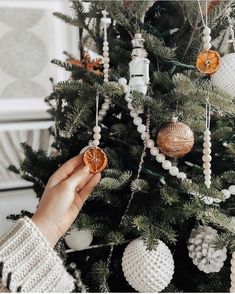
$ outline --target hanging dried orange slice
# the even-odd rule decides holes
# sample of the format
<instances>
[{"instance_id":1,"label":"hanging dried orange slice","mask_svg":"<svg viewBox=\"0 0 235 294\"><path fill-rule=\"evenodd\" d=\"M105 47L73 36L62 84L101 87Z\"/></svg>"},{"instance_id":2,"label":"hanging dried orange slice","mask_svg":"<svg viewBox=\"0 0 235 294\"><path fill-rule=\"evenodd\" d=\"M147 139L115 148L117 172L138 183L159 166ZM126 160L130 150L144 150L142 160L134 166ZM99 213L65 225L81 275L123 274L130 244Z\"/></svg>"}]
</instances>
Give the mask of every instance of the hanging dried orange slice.
<instances>
[{"instance_id":1,"label":"hanging dried orange slice","mask_svg":"<svg viewBox=\"0 0 235 294\"><path fill-rule=\"evenodd\" d=\"M97 147L90 147L84 152L83 156L83 160L86 166L87 165L89 168L91 173L97 173L103 171L106 167L108 162L107 157L105 153L101 148Z\"/></svg>"},{"instance_id":2,"label":"hanging dried orange slice","mask_svg":"<svg viewBox=\"0 0 235 294\"><path fill-rule=\"evenodd\" d=\"M211 74L215 73L218 69L221 61L220 60L220 55L217 51L211 50L205 50L200 52L197 58L196 65L197 69L202 73L207 74Z\"/></svg>"}]
</instances>

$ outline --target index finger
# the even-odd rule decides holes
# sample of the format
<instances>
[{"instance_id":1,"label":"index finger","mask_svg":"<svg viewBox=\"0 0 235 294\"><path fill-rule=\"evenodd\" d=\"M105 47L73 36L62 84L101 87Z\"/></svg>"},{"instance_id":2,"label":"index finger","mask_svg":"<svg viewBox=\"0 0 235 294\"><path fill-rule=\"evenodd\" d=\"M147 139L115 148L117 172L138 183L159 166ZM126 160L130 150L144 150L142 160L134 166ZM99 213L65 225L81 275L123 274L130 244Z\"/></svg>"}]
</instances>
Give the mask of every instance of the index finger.
<instances>
[{"instance_id":1,"label":"index finger","mask_svg":"<svg viewBox=\"0 0 235 294\"><path fill-rule=\"evenodd\" d=\"M72 158L63 164L51 177L48 182L49 185L52 186L56 185L70 176L74 171L77 167L83 163L83 155L81 154Z\"/></svg>"}]
</instances>

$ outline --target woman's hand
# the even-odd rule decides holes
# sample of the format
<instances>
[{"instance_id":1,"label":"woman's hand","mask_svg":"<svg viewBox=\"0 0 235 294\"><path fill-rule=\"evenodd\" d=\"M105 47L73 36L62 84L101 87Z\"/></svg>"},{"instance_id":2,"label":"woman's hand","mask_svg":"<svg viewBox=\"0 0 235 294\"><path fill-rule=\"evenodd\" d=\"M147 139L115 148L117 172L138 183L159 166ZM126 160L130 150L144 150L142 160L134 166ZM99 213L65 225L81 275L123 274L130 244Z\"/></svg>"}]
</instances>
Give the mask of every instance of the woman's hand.
<instances>
[{"instance_id":1,"label":"woman's hand","mask_svg":"<svg viewBox=\"0 0 235 294\"><path fill-rule=\"evenodd\" d=\"M48 182L38 207L37 210L32 218L33 221L41 232L48 240L53 247L69 228L76 218L85 201L98 183L101 177L100 173L95 174L91 174L88 167L83 164L82 155L78 155L65 163L52 175Z\"/></svg>"}]
</instances>

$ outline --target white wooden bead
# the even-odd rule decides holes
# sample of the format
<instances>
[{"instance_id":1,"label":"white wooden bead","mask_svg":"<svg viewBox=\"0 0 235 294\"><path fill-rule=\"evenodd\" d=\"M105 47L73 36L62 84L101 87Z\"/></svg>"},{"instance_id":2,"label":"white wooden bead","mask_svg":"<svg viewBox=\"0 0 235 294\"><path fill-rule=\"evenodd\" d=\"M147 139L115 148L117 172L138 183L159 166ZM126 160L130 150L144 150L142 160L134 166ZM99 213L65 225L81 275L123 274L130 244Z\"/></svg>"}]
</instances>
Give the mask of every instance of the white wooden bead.
<instances>
[{"instance_id":1,"label":"white wooden bead","mask_svg":"<svg viewBox=\"0 0 235 294\"><path fill-rule=\"evenodd\" d=\"M139 126L138 124L137 131L140 133L144 133L146 130L146 126L142 124L140 124Z\"/></svg>"},{"instance_id":2,"label":"white wooden bead","mask_svg":"<svg viewBox=\"0 0 235 294\"><path fill-rule=\"evenodd\" d=\"M208 169L211 168L211 163L207 162L205 162L204 164L203 162L203 167L204 169Z\"/></svg>"},{"instance_id":3,"label":"white wooden bead","mask_svg":"<svg viewBox=\"0 0 235 294\"><path fill-rule=\"evenodd\" d=\"M124 84L123 89L125 93L129 93L130 91L130 86L129 85L125 85Z\"/></svg>"},{"instance_id":4,"label":"white wooden bead","mask_svg":"<svg viewBox=\"0 0 235 294\"><path fill-rule=\"evenodd\" d=\"M110 81L106 78L104 78L104 82L108 83L106 82Z\"/></svg>"},{"instance_id":5,"label":"white wooden bead","mask_svg":"<svg viewBox=\"0 0 235 294\"><path fill-rule=\"evenodd\" d=\"M99 140L93 140L93 144L94 146L98 146L100 144Z\"/></svg>"},{"instance_id":6,"label":"white wooden bead","mask_svg":"<svg viewBox=\"0 0 235 294\"><path fill-rule=\"evenodd\" d=\"M235 185L230 185L228 189L231 195L235 195ZM235 256L234 257L235 259Z\"/></svg>"},{"instance_id":7,"label":"white wooden bead","mask_svg":"<svg viewBox=\"0 0 235 294\"><path fill-rule=\"evenodd\" d=\"M93 129L94 132L96 133L100 133L101 131L101 127L97 126L96 125Z\"/></svg>"},{"instance_id":8,"label":"white wooden bead","mask_svg":"<svg viewBox=\"0 0 235 294\"><path fill-rule=\"evenodd\" d=\"M133 110L133 107L131 102L128 102L127 107L131 110Z\"/></svg>"},{"instance_id":9,"label":"white wooden bead","mask_svg":"<svg viewBox=\"0 0 235 294\"><path fill-rule=\"evenodd\" d=\"M203 44L203 48L204 50L208 50L211 49L212 45L210 42L207 42Z\"/></svg>"},{"instance_id":10,"label":"white wooden bead","mask_svg":"<svg viewBox=\"0 0 235 294\"><path fill-rule=\"evenodd\" d=\"M159 163L163 163L161 162L165 161L165 155L161 153L159 153L160 154L157 154L156 159Z\"/></svg>"},{"instance_id":11,"label":"white wooden bead","mask_svg":"<svg viewBox=\"0 0 235 294\"><path fill-rule=\"evenodd\" d=\"M103 60L104 63L109 63L110 59L109 57L104 57Z\"/></svg>"},{"instance_id":12,"label":"white wooden bead","mask_svg":"<svg viewBox=\"0 0 235 294\"><path fill-rule=\"evenodd\" d=\"M118 83L121 87L122 86L127 85L127 81L126 78L121 77L123 78L119 78Z\"/></svg>"},{"instance_id":13,"label":"white wooden bead","mask_svg":"<svg viewBox=\"0 0 235 294\"><path fill-rule=\"evenodd\" d=\"M133 119L134 118L138 117L138 113L133 110L131 110L130 115Z\"/></svg>"},{"instance_id":14,"label":"white wooden bead","mask_svg":"<svg viewBox=\"0 0 235 294\"><path fill-rule=\"evenodd\" d=\"M205 183L205 185L208 187L206 188L210 188L211 185L211 181L210 180L206 180Z\"/></svg>"},{"instance_id":15,"label":"white wooden bead","mask_svg":"<svg viewBox=\"0 0 235 294\"><path fill-rule=\"evenodd\" d=\"M105 57L109 57L109 53L110 52L106 51L104 52L103 53L104 58Z\"/></svg>"},{"instance_id":16,"label":"white wooden bead","mask_svg":"<svg viewBox=\"0 0 235 294\"><path fill-rule=\"evenodd\" d=\"M147 142L147 148L150 148L151 150L152 146L153 148L155 144L153 140L152 139L148 139Z\"/></svg>"},{"instance_id":17,"label":"white wooden bead","mask_svg":"<svg viewBox=\"0 0 235 294\"><path fill-rule=\"evenodd\" d=\"M209 43L211 40L211 36L210 35L206 35L202 38L204 43Z\"/></svg>"},{"instance_id":18,"label":"white wooden bead","mask_svg":"<svg viewBox=\"0 0 235 294\"><path fill-rule=\"evenodd\" d=\"M211 153L211 149L209 148L204 148L203 150L203 154L206 155L212 154Z\"/></svg>"},{"instance_id":19,"label":"white wooden bead","mask_svg":"<svg viewBox=\"0 0 235 294\"><path fill-rule=\"evenodd\" d=\"M211 135L211 131L208 129L207 128L204 132L204 135Z\"/></svg>"},{"instance_id":20,"label":"white wooden bead","mask_svg":"<svg viewBox=\"0 0 235 294\"><path fill-rule=\"evenodd\" d=\"M100 140L101 139L101 135L99 133L95 133L93 136L94 139L96 140Z\"/></svg>"},{"instance_id":21,"label":"white wooden bead","mask_svg":"<svg viewBox=\"0 0 235 294\"><path fill-rule=\"evenodd\" d=\"M166 160L162 162L162 165L163 169L168 170L172 167L172 165L170 161L168 160Z\"/></svg>"},{"instance_id":22,"label":"white wooden bead","mask_svg":"<svg viewBox=\"0 0 235 294\"><path fill-rule=\"evenodd\" d=\"M103 103L102 105L102 109L106 111L109 110L110 107L108 103Z\"/></svg>"},{"instance_id":23,"label":"white wooden bead","mask_svg":"<svg viewBox=\"0 0 235 294\"><path fill-rule=\"evenodd\" d=\"M106 64L103 65L104 69L108 69L109 68L109 64L104 63Z\"/></svg>"},{"instance_id":24,"label":"white wooden bead","mask_svg":"<svg viewBox=\"0 0 235 294\"><path fill-rule=\"evenodd\" d=\"M134 125L138 126L139 125L142 123L142 119L141 118L137 116L137 118L136 116L133 120Z\"/></svg>"},{"instance_id":25,"label":"white wooden bead","mask_svg":"<svg viewBox=\"0 0 235 294\"><path fill-rule=\"evenodd\" d=\"M159 153L159 149L155 146L151 148L150 151L151 155L155 156ZM142 135L143 135L143 134L142 133Z\"/></svg>"},{"instance_id":26,"label":"white wooden bead","mask_svg":"<svg viewBox=\"0 0 235 294\"><path fill-rule=\"evenodd\" d=\"M103 120L103 116L99 115L98 116L98 121L101 122Z\"/></svg>"},{"instance_id":27,"label":"white wooden bead","mask_svg":"<svg viewBox=\"0 0 235 294\"><path fill-rule=\"evenodd\" d=\"M125 101L127 102L131 102L132 101L131 97L130 99L128 95L125 96ZM138 115L137 112L136 114Z\"/></svg>"},{"instance_id":28,"label":"white wooden bead","mask_svg":"<svg viewBox=\"0 0 235 294\"><path fill-rule=\"evenodd\" d=\"M110 71L107 69L105 69L103 70L104 74L106 74Z\"/></svg>"},{"instance_id":29,"label":"white wooden bead","mask_svg":"<svg viewBox=\"0 0 235 294\"><path fill-rule=\"evenodd\" d=\"M176 166L172 166L169 170L170 175L175 176L177 176L179 174L179 170Z\"/></svg>"},{"instance_id":30,"label":"white wooden bead","mask_svg":"<svg viewBox=\"0 0 235 294\"><path fill-rule=\"evenodd\" d=\"M203 173L204 173L205 176L210 175L211 175L211 170L209 169L204 169Z\"/></svg>"},{"instance_id":31,"label":"white wooden bead","mask_svg":"<svg viewBox=\"0 0 235 294\"><path fill-rule=\"evenodd\" d=\"M111 103L111 99L107 97L104 99L105 103L109 103L110 104Z\"/></svg>"},{"instance_id":32,"label":"white wooden bead","mask_svg":"<svg viewBox=\"0 0 235 294\"><path fill-rule=\"evenodd\" d=\"M210 142L209 141L211 140L211 136L209 135L204 135L204 141Z\"/></svg>"},{"instance_id":33,"label":"white wooden bead","mask_svg":"<svg viewBox=\"0 0 235 294\"><path fill-rule=\"evenodd\" d=\"M177 176L179 179L184 180L187 178L186 174L183 172L179 172L179 174Z\"/></svg>"},{"instance_id":34,"label":"white wooden bead","mask_svg":"<svg viewBox=\"0 0 235 294\"><path fill-rule=\"evenodd\" d=\"M107 113L106 111L101 109L100 111L99 109L99 115L104 117Z\"/></svg>"},{"instance_id":35,"label":"white wooden bead","mask_svg":"<svg viewBox=\"0 0 235 294\"><path fill-rule=\"evenodd\" d=\"M202 158L203 162L210 162L212 159L211 155L203 155Z\"/></svg>"},{"instance_id":36,"label":"white wooden bead","mask_svg":"<svg viewBox=\"0 0 235 294\"><path fill-rule=\"evenodd\" d=\"M212 145L211 142L204 142L203 145L204 148L211 148Z\"/></svg>"},{"instance_id":37,"label":"white wooden bead","mask_svg":"<svg viewBox=\"0 0 235 294\"><path fill-rule=\"evenodd\" d=\"M209 27L205 27L203 30L203 35L206 36L206 35L210 35L211 31L211 29Z\"/></svg>"},{"instance_id":38,"label":"white wooden bead","mask_svg":"<svg viewBox=\"0 0 235 294\"><path fill-rule=\"evenodd\" d=\"M148 140L150 137L151 136L147 133L145 132L141 134L141 139L144 140L147 138Z\"/></svg>"},{"instance_id":39,"label":"white wooden bead","mask_svg":"<svg viewBox=\"0 0 235 294\"><path fill-rule=\"evenodd\" d=\"M108 45L108 43L109 42L105 41L104 40L103 45Z\"/></svg>"},{"instance_id":40,"label":"white wooden bead","mask_svg":"<svg viewBox=\"0 0 235 294\"><path fill-rule=\"evenodd\" d=\"M109 78L109 74L108 73L104 73L104 78L108 79Z\"/></svg>"},{"instance_id":41,"label":"white wooden bead","mask_svg":"<svg viewBox=\"0 0 235 294\"><path fill-rule=\"evenodd\" d=\"M103 46L103 51L105 52L109 51L109 47L106 45Z\"/></svg>"},{"instance_id":42,"label":"white wooden bead","mask_svg":"<svg viewBox=\"0 0 235 294\"><path fill-rule=\"evenodd\" d=\"M220 192L224 195L225 199L231 198L230 197L231 195L229 191L230 190L224 189Z\"/></svg>"}]
</instances>

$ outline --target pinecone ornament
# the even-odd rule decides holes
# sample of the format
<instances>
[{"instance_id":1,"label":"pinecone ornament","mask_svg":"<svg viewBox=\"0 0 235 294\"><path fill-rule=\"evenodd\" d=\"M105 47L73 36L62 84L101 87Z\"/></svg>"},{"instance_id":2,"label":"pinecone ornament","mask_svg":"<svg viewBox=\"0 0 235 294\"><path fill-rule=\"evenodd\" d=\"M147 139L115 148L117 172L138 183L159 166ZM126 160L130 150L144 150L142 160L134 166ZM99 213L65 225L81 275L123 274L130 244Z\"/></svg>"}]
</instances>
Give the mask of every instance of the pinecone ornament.
<instances>
[{"instance_id":1,"label":"pinecone ornament","mask_svg":"<svg viewBox=\"0 0 235 294\"><path fill-rule=\"evenodd\" d=\"M206 273L219 272L223 266L224 262L227 257L226 252L227 254L227 250L225 247L221 250L215 248L212 241L216 238L217 234L216 230L208 226L198 226L197 228L192 230L188 243L189 256L193 259L193 264L197 266L199 270Z\"/></svg>"}]
</instances>

